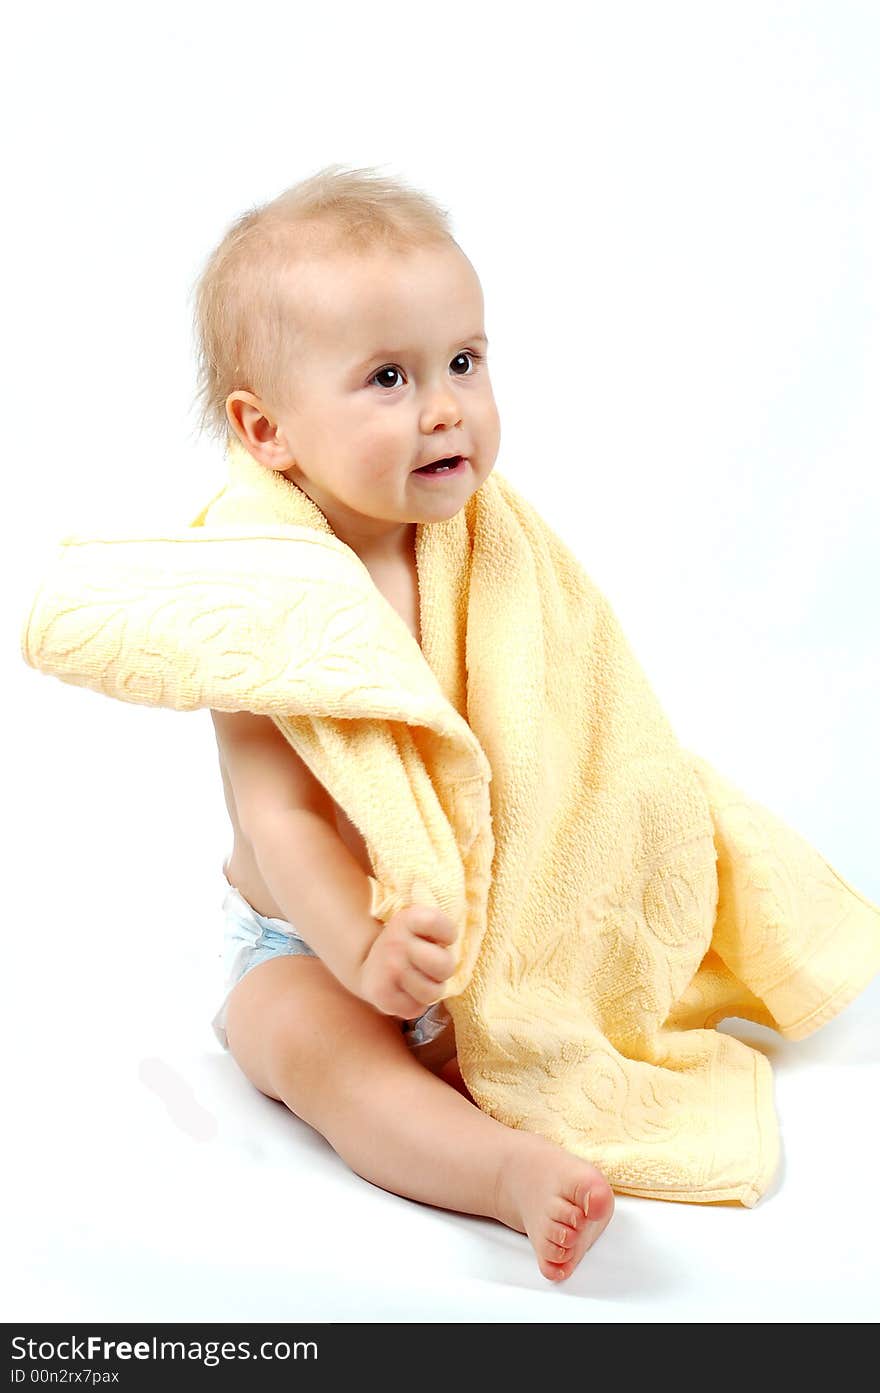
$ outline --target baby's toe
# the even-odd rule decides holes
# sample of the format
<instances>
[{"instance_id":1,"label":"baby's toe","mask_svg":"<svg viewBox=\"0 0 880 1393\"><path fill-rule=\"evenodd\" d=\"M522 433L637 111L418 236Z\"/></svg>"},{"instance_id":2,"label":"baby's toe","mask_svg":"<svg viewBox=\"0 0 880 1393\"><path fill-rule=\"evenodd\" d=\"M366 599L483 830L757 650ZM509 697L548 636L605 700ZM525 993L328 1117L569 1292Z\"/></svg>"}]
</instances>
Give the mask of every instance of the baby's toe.
<instances>
[{"instance_id":1,"label":"baby's toe","mask_svg":"<svg viewBox=\"0 0 880 1393\"><path fill-rule=\"evenodd\" d=\"M560 1222L550 1222L542 1239L535 1245L540 1271L545 1278L555 1281L569 1276L576 1265L577 1256L575 1247L578 1237L574 1228Z\"/></svg>"},{"instance_id":2,"label":"baby's toe","mask_svg":"<svg viewBox=\"0 0 880 1393\"><path fill-rule=\"evenodd\" d=\"M543 1250L543 1256L555 1262L564 1261L570 1250L576 1241L578 1236L575 1228L564 1224L554 1222L549 1224L544 1237Z\"/></svg>"},{"instance_id":3,"label":"baby's toe","mask_svg":"<svg viewBox=\"0 0 880 1393\"><path fill-rule=\"evenodd\" d=\"M593 1221L601 1222L604 1226L610 1218L614 1207L613 1191L604 1176L597 1170L591 1167L592 1175L580 1180L567 1197L580 1212L583 1217Z\"/></svg>"},{"instance_id":4,"label":"baby's toe","mask_svg":"<svg viewBox=\"0 0 880 1393\"><path fill-rule=\"evenodd\" d=\"M587 1213L581 1226L579 1225L579 1247L581 1256L590 1249L608 1225L614 1210L614 1196L610 1186L602 1176L602 1184L595 1183L589 1187L583 1200Z\"/></svg>"},{"instance_id":5,"label":"baby's toe","mask_svg":"<svg viewBox=\"0 0 880 1393\"><path fill-rule=\"evenodd\" d=\"M544 1258L539 1255L538 1260L539 1271L548 1280L555 1281L569 1277L577 1265L570 1250L566 1250L561 1258Z\"/></svg>"},{"instance_id":6,"label":"baby's toe","mask_svg":"<svg viewBox=\"0 0 880 1393\"><path fill-rule=\"evenodd\" d=\"M554 1222L576 1231L583 1225L585 1218L583 1209L564 1196L559 1196L550 1207L549 1219Z\"/></svg>"}]
</instances>

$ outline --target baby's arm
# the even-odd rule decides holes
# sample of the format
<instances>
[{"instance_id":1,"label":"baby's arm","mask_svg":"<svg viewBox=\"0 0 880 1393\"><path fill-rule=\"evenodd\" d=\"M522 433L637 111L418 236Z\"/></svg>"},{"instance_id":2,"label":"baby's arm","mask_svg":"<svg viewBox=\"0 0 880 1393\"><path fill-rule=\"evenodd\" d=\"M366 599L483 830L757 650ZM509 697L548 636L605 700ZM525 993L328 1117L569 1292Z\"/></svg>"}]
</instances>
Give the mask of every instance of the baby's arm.
<instances>
[{"instance_id":1,"label":"baby's arm","mask_svg":"<svg viewBox=\"0 0 880 1393\"><path fill-rule=\"evenodd\" d=\"M283 913L344 987L385 1014L413 1020L441 995L443 984L454 973L456 929L445 914L428 904L404 906L383 924L371 915L372 891L370 880L338 834L333 800L268 717L251 713L211 711L217 737L232 790L241 832L249 843L264 882Z\"/></svg>"},{"instance_id":2,"label":"baby's arm","mask_svg":"<svg viewBox=\"0 0 880 1393\"><path fill-rule=\"evenodd\" d=\"M372 891L370 880L342 840L336 827L334 802L268 716L212 711L211 715L231 785L242 835L248 840L264 881L283 914L341 983L355 995L361 996L361 968L383 924L371 915Z\"/></svg>"}]
</instances>

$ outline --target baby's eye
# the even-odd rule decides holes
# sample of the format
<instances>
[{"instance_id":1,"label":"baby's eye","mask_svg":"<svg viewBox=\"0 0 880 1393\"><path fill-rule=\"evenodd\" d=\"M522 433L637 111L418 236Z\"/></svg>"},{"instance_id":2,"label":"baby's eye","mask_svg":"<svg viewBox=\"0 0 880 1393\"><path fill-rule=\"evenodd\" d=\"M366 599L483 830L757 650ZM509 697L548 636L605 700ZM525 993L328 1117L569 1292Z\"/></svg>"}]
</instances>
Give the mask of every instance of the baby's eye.
<instances>
[{"instance_id":1,"label":"baby's eye","mask_svg":"<svg viewBox=\"0 0 880 1393\"><path fill-rule=\"evenodd\" d=\"M463 359L471 358L475 364L481 360L482 355L469 350L458 353L451 363L455 363ZM466 373L461 375L471 375Z\"/></svg>"},{"instance_id":2,"label":"baby's eye","mask_svg":"<svg viewBox=\"0 0 880 1393\"><path fill-rule=\"evenodd\" d=\"M394 388L397 384L386 379L383 383L377 381L385 374L401 374L401 370L396 365L386 365L379 369L370 380L384 387ZM474 351L467 350L457 354L450 363L454 364L469 358L474 361L474 367L482 359L482 355ZM472 375L472 373L463 373L457 372L456 375Z\"/></svg>"},{"instance_id":3,"label":"baby's eye","mask_svg":"<svg viewBox=\"0 0 880 1393\"><path fill-rule=\"evenodd\" d=\"M388 374L392 375L396 374L400 375L400 369L392 365L388 365L379 369L370 380L372 382L377 382L384 374ZM377 384L386 387L395 387L397 383L386 381Z\"/></svg>"}]
</instances>

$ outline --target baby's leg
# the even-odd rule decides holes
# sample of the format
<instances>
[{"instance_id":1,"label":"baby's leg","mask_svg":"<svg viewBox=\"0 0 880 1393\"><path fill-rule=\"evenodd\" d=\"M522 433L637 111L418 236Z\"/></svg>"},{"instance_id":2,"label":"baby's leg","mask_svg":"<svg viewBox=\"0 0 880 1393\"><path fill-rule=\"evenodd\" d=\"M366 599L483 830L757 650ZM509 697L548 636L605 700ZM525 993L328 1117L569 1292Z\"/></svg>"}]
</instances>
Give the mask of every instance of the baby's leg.
<instances>
[{"instance_id":1,"label":"baby's leg","mask_svg":"<svg viewBox=\"0 0 880 1393\"><path fill-rule=\"evenodd\" d=\"M569 1276L611 1218L614 1201L609 1185L597 1168L541 1137L499 1123L413 1058L395 1018L383 1016L343 988L318 958L290 956L267 961L250 970L235 987L228 1004L227 1031L230 1050L247 1077L264 1093L281 1101L324 1136L355 1173L388 1191L443 1208L492 1217L531 1238L542 1274L550 1280Z\"/></svg>"}]
</instances>

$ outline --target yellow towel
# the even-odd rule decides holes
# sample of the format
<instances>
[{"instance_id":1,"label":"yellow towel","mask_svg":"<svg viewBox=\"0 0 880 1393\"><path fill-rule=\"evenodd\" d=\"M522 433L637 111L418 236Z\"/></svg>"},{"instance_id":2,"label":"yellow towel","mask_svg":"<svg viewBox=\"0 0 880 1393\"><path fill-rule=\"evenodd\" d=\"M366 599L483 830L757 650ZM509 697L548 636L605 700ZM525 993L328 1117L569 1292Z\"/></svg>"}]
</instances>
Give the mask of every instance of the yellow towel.
<instances>
[{"instance_id":1,"label":"yellow towel","mask_svg":"<svg viewBox=\"0 0 880 1393\"><path fill-rule=\"evenodd\" d=\"M458 967L447 991L463 1078L481 1109L507 1124L541 1134L599 1165L616 1191L670 1200L754 1204L770 1183L779 1157L770 1065L762 1054L713 1027L726 1016L746 1017L799 1040L838 1013L880 969L880 912L792 830L680 745L606 601L564 544L496 469L454 519L416 528L422 647L306 494L233 443L228 450L229 482L188 526L146 537L65 537L40 587L22 634L23 658L40 671L122 700L179 709L244 709L269 715L362 833L375 871L373 913L383 921L404 904L430 896L459 926Z\"/></svg>"}]
</instances>

